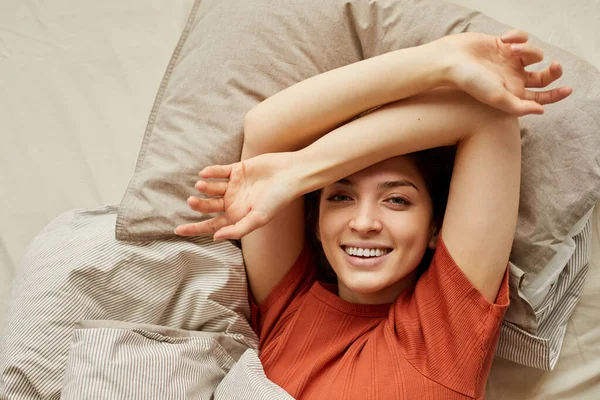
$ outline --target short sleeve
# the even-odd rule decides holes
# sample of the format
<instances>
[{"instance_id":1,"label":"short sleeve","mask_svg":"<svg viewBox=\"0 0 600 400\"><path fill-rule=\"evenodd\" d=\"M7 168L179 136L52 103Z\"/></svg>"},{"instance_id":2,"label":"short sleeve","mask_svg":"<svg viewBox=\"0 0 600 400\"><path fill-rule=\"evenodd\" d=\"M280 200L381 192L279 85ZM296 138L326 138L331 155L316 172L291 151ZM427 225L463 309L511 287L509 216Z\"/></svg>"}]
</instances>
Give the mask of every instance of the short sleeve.
<instances>
[{"instance_id":1,"label":"short sleeve","mask_svg":"<svg viewBox=\"0 0 600 400\"><path fill-rule=\"evenodd\" d=\"M477 397L482 396L500 332L502 319L509 305L508 264L498 294L494 303L489 302L472 284L451 256L440 234L435 253L429 268L419 279L413 290L398 298L390 315L390 319L404 356L419 372L428 378L468 396Z\"/></svg>"},{"instance_id":2,"label":"short sleeve","mask_svg":"<svg viewBox=\"0 0 600 400\"><path fill-rule=\"evenodd\" d=\"M256 305L254 301L249 286L248 290L251 318L250 322L253 329L257 334L259 338L259 348L262 348L262 344L269 338L276 334L278 322L283 321L285 316L293 312L293 308L294 302L298 302L302 296L306 294L316 279L316 267L313 255L308 244L306 244L294 264L282 279L270 292L260 305Z\"/></svg>"}]
</instances>

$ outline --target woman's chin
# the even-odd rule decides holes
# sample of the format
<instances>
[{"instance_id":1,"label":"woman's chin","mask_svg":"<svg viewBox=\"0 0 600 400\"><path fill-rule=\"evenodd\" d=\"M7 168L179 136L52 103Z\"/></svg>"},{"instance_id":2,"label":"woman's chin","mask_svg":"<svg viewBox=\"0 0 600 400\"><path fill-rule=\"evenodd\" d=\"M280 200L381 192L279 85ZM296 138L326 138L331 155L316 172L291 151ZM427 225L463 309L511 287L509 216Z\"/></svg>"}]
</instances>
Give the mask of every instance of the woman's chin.
<instances>
[{"instance_id":1,"label":"woman's chin","mask_svg":"<svg viewBox=\"0 0 600 400\"><path fill-rule=\"evenodd\" d=\"M385 276L381 273L370 272L368 273L359 273L355 272L342 276L338 275L338 292L342 298L348 297L355 299L362 299L364 300L352 302L377 304L380 303L392 303L404 289L412 284L407 279L412 281L412 277L406 276L394 279L389 276Z\"/></svg>"},{"instance_id":2,"label":"woman's chin","mask_svg":"<svg viewBox=\"0 0 600 400\"><path fill-rule=\"evenodd\" d=\"M382 284L381 280L358 279L354 279L349 281L342 281L338 276L338 288L342 282L345 288L351 292L356 294L370 297L378 294L387 287L390 285Z\"/></svg>"}]
</instances>

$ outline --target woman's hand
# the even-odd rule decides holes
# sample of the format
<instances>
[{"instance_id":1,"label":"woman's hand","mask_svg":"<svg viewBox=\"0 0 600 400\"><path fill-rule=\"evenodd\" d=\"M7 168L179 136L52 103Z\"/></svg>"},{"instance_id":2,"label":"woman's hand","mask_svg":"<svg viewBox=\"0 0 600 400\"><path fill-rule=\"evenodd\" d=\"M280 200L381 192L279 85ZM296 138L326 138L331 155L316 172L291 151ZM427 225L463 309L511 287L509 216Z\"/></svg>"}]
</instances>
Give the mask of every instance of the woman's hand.
<instances>
[{"instance_id":1,"label":"woman's hand","mask_svg":"<svg viewBox=\"0 0 600 400\"><path fill-rule=\"evenodd\" d=\"M540 92L526 90L530 88L544 88L562 76L562 68L558 62L554 62L543 72L527 72L525 67L543 60L543 50L528 42L528 34L520 30L510 30L500 37L471 32L447 36L439 40L443 49L448 51L448 45L451 50L444 54L450 54L450 80L459 89L469 94L481 102L513 115L521 116L529 114L544 114L543 105L558 102L573 93L569 86Z\"/></svg>"},{"instance_id":2,"label":"woman's hand","mask_svg":"<svg viewBox=\"0 0 600 400\"><path fill-rule=\"evenodd\" d=\"M237 163L226 165L217 165L204 168L199 174L202 179L227 179L227 181L198 181L195 186L198 191L214 198L202 199L191 196L187 199L188 204L193 210L204 213L222 213L224 214L202 222L183 225L176 228L175 233L182 236L193 236L214 233L214 240L225 239L238 239L254 230L263 226L284 207L290 203L299 196L296 187L297 179L294 179L291 153L273 153L260 155Z\"/></svg>"}]
</instances>

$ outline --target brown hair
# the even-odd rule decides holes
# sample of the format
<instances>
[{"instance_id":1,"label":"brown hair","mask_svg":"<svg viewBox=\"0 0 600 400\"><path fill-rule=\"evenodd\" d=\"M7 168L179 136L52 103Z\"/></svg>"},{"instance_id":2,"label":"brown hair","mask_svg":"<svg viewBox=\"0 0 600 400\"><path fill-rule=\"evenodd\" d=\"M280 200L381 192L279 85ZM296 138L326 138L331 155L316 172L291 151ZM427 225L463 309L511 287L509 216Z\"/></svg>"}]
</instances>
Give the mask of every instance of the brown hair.
<instances>
[{"instance_id":1,"label":"brown hair","mask_svg":"<svg viewBox=\"0 0 600 400\"><path fill-rule=\"evenodd\" d=\"M429 149L407 154L415 163L423 178L428 192L432 200L433 208L433 221L438 230L441 228L447 204L450 184L456 151L456 146L446 146ZM324 282L336 283L337 278L324 253L320 242L316 236L316 232L319 213L319 205L321 189L304 195L306 222L306 239L317 259L318 270L317 279ZM434 251L428 247L417 269L418 277L430 266Z\"/></svg>"}]
</instances>

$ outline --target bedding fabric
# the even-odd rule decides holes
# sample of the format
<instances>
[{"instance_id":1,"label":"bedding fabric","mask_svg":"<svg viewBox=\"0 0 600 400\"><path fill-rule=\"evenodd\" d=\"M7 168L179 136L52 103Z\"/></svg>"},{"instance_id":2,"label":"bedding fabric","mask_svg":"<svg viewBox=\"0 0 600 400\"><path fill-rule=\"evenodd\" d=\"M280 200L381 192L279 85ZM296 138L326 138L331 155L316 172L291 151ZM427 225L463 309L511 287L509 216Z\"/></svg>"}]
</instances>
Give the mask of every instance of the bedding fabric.
<instances>
[{"instance_id":1,"label":"bedding fabric","mask_svg":"<svg viewBox=\"0 0 600 400\"><path fill-rule=\"evenodd\" d=\"M283 394L267 380L256 354L247 352L231 366L243 348L257 349L257 338L248 323L247 284L240 251L230 243L178 238L158 241L129 243L115 240L113 233L117 206L109 206L91 210L74 210L63 214L46 227L31 244L15 283L0 354L0 398L19 399L58 399L65 384L65 397L94 398L92 393L131 393L144 372L160 383L168 370L175 372L169 380L182 382L180 386L173 385L170 390L191 390L199 383L184 376L187 371L208 370L214 380L197 387L200 391L235 399L241 393L257 393L252 398L277 398ZM600 255L599 231L600 219L596 209L593 230L593 256L588 279L581 298L566 326L566 335L560 357L553 372L546 372L516 364L496 357L490 373L487 399L492 400L509 398L532 399L596 398L591 395L600 389L600 355L597 350L600 334L598 319ZM210 347L227 349L207 358ZM115 386L109 377L129 383ZM158 356L164 363L152 362ZM157 387L157 393L168 389Z\"/></svg>"},{"instance_id":2,"label":"bedding fabric","mask_svg":"<svg viewBox=\"0 0 600 400\"><path fill-rule=\"evenodd\" d=\"M548 268L541 272L551 274L550 276L538 276L544 285L540 291L539 300L533 303L522 297L524 292L520 290L511 292L512 306L504 317L496 355L520 364L544 370L552 370L558 361L568 321L580 298L588 274L590 262L590 251L594 208L575 226L565 243L565 247L570 244L566 265L562 268ZM514 280L513 287L520 287L523 274L519 274L519 269L511 265L511 280Z\"/></svg>"},{"instance_id":3,"label":"bedding fabric","mask_svg":"<svg viewBox=\"0 0 600 400\"><path fill-rule=\"evenodd\" d=\"M287 400L293 398L266 378L255 350L247 347L225 334L216 333L184 331L160 326L126 323L114 321L84 321L75 325L65 373L61 399L142 399L146 400L183 399L220 399L224 400L243 399Z\"/></svg>"},{"instance_id":4,"label":"bedding fabric","mask_svg":"<svg viewBox=\"0 0 600 400\"><path fill-rule=\"evenodd\" d=\"M185 199L193 193L198 171L207 165L232 163L238 160L242 142L244 116L250 108L271 95L297 82L322 72L394 50L426 43L450 33L477 31L499 35L510 28L484 15L453 4L435 0L361 2L338 0L326 3L309 0L244 2L239 0L204 0L195 4L162 83L150 117L135 172L120 207L116 227L117 239L124 240L170 237L176 225L198 219L199 214L190 210ZM590 211L600 196L600 79L600 72L582 59L532 36L531 40L546 52L546 64L558 59L564 67L566 83L574 87L574 94L559 105L547 106L545 116L527 116L520 119L523 142L522 188L518 223L511 259L511 284L512 304L500 343L502 355L511 360L537 368L552 369L558 357L564 325L576 303L586 271L587 257L579 257L569 271L578 273L558 275L575 254L573 227L588 222ZM540 313L540 305L555 305L569 300L569 306L560 305L561 317L548 318ZM559 284L569 296L548 289Z\"/></svg>"},{"instance_id":5,"label":"bedding fabric","mask_svg":"<svg viewBox=\"0 0 600 400\"><path fill-rule=\"evenodd\" d=\"M247 347L223 334L185 331L162 327L120 323L112 321L85 321L76 324L66 365L61 395L61 399L146 399L189 398L210 399L219 383Z\"/></svg>"},{"instance_id":6,"label":"bedding fabric","mask_svg":"<svg viewBox=\"0 0 600 400\"><path fill-rule=\"evenodd\" d=\"M75 361L68 352L75 341L74 324L82 318L111 318L190 329L204 326L205 294L190 282L199 277L198 266L188 268L197 256L206 261L207 252L194 248L195 241L144 242L130 245L114 242L115 206L69 211L52 222L53 230L35 238L22 262L25 246L45 224L68 207L92 207L118 201L134 164L136 150L155 89L192 6L193 0L176 1L150 0L141 8L131 0L98 2L66 0L52 3L52 8L29 0L0 3L0 68L3 78L0 87L5 102L0 114L3 123L1 187L13 196L2 196L0 259L0 295L7 300L13 273L18 273L0 349L0 398L20 399L59 398L65 365ZM579 399L595 400L600 392L600 307L600 220L596 206L592 260L580 299L568 321L559 360L551 373L496 357L487 387L487 400ZM567 5L560 1L503 2L472 0L454 1L487 12L505 22L527 30L600 65L597 20L600 2L589 0ZM221 398L254 398L251 383L264 377L257 355L247 350L216 388L215 395L228 388L249 396ZM111 269L115 279L139 260L143 264L165 263L144 276L144 285L119 285L111 289ZM214 302L208 308L215 330L231 327L228 338L242 331L235 324L236 317ZM67 276L72 273L92 291L80 296ZM568 70L562 84L572 84L579 68ZM19 195L31 192L32 184L45 195L43 204L36 196ZM82 274L76 270L98 266L98 274ZM190 270L189 276L178 281L181 268ZM231 265L235 271L240 257L234 253ZM220 44L217 27L210 38ZM541 20L537 17L541 8L548 11ZM182 297L189 296L201 302L186 302ZM230 75L232 85L236 85L238 75ZM221 274L211 274L211 280L223 278ZM105 270L105 282L96 282ZM128 281L141 270L136 266ZM217 297L226 299L226 288ZM263 22L245 29L259 29ZM288 80L271 92L275 91L294 80ZM252 49L244 49L246 56L252 55ZM365 43L364 34L355 40ZM77 383L83 376L71 376ZM195 100L179 98L178 103ZM425 16L426 23L436 16ZM415 25L411 31L424 29ZM54 245L64 239L64 246ZM275 78L282 72L274 69ZM62 236L60 230L72 232ZM228 67L226 60L219 67Z\"/></svg>"},{"instance_id":7,"label":"bedding fabric","mask_svg":"<svg viewBox=\"0 0 600 400\"><path fill-rule=\"evenodd\" d=\"M67 210L75 208L90 208L116 203L121 199L133 171L144 129L159 83L188 17L193 0L81 0L60 0L49 2L33 0L0 0L0 160L0 320L4 320L11 284L28 244L54 218Z\"/></svg>"},{"instance_id":8,"label":"bedding fabric","mask_svg":"<svg viewBox=\"0 0 600 400\"><path fill-rule=\"evenodd\" d=\"M60 215L38 234L31 244L14 281L0 354L0 382L7 397L13 399L59 398L74 325L80 320L114 320L132 323L157 325L186 330L220 333L248 348L257 348L258 340L248 323L249 311L245 270L240 250L227 241L215 242L208 238L182 239L130 243L114 240L114 229L117 206L108 206L90 210L73 210Z\"/></svg>"},{"instance_id":9,"label":"bedding fabric","mask_svg":"<svg viewBox=\"0 0 600 400\"><path fill-rule=\"evenodd\" d=\"M198 171L210 164L226 164L238 161L241 151L244 115L256 104L283 89L316 74L394 50L419 45L452 33L475 31L498 35L511 28L485 15L457 5L436 0L383 0L376 2L341 0L326 2L314 0L265 0L250 2L239 0L197 0L163 79L149 119L134 175L122 200L116 227L117 238L121 240L144 240L172 236L175 225L199 220L199 214L189 209L185 199L193 193ZM573 95L559 105L547 106L545 116L527 116L520 119L523 141L523 165L520 212L511 261L525 273L521 281L525 287L559 254L571 229L600 199L600 105L600 72L583 60L532 35L530 41L545 50L546 63L536 67L541 69L554 60L561 61L565 72L564 81L575 88Z\"/></svg>"},{"instance_id":10,"label":"bedding fabric","mask_svg":"<svg viewBox=\"0 0 600 400\"><path fill-rule=\"evenodd\" d=\"M581 296L570 318L564 322L565 334L557 363L552 371L544 371L519 364L498 356L494 360L486 389L486 400L540 400L596 400L600 391L600 236L600 205L595 207L591 229L590 261L588 274L583 286Z\"/></svg>"}]
</instances>

